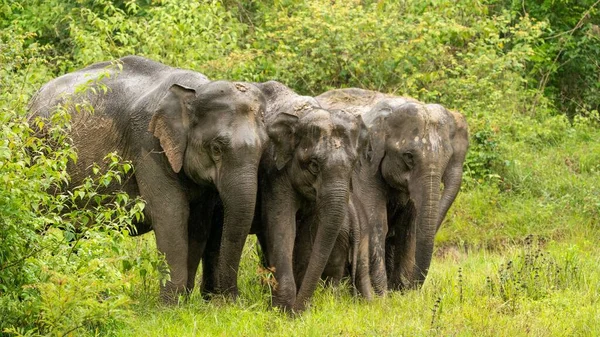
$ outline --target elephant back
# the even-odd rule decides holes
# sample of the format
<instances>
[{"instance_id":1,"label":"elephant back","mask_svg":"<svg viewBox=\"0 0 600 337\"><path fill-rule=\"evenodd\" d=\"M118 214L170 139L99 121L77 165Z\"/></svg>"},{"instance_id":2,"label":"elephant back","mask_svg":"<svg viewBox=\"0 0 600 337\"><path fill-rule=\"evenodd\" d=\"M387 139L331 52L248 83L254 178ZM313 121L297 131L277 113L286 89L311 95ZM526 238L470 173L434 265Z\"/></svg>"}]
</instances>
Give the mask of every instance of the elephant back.
<instances>
[{"instance_id":1,"label":"elephant back","mask_svg":"<svg viewBox=\"0 0 600 337\"><path fill-rule=\"evenodd\" d=\"M356 88L347 88L343 89L336 89L328 91L314 98L326 109L336 109L345 110L355 115L361 115L372 108L378 101L391 96L380 92Z\"/></svg>"},{"instance_id":2,"label":"elephant back","mask_svg":"<svg viewBox=\"0 0 600 337\"><path fill-rule=\"evenodd\" d=\"M284 113L296 116L300 118L310 111L321 108L319 103L314 97L300 95L293 91L292 89L281 83L276 81L270 81L262 83L252 83L261 90L266 99L267 107L265 113L265 124L270 125L276 118L279 114Z\"/></svg>"}]
</instances>

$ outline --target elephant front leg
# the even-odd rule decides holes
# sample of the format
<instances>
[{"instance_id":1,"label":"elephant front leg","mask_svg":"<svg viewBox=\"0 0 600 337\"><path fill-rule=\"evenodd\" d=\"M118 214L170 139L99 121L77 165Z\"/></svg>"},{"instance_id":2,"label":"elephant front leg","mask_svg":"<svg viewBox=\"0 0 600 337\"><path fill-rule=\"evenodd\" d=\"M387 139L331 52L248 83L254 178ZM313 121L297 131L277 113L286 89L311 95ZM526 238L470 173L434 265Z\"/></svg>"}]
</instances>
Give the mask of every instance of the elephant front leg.
<instances>
[{"instance_id":1,"label":"elephant front leg","mask_svg":"<svg viewBox=\"0 0 600 337\"><path fill-rule=\"evenodd\" d=\"M202 284L201 288L203 297L208 298L212 295L218 293L217 276L217 269L219 257L221 252L220 243L222 239L223 231L222 219L223 217L223 210L221 205L217 205L212 216L212 222L207 244L202 259L203 264L202 277Z\"/></svg>"},{"instance_id":2,"label":"elephant front leg","mask_svg":"<svg viewBox=\"0 0 600 337\"><path fill-rule=\"evenodd\" d=\"M195 278L200 261L205 254L207 246L207 242L211 234L211 228L216 225L213 217L215 207L215 202L210 198L204 198L203 203L192 205L188 228L189 239L188 248L188 271L187 288L189 293L195 288ZM222 227L222 220L217 225ZM203 267L203 276L206 274ZM222 212L219 214L222 216Z\"/></svg>"},{"instance_id":3,"label":"elephant front leg","mask_svg":"<svg viewBox=\"0 0 600 337\"><path fill-rule=\"evenodd\" d=\"M154 229L157 247L160 253L164 254L170 271L170 279L160 289L160 297L162 302L169 304L177 303L179 295L185 295L188 281L188 255L189 241L188 224L190 209L189 201L185 192L179 185L176 176L166 176L162 174L160 160L154 161L148 160L136 165L136 179L139 185L140 196L146 201L145 215Z\"/></svg>"},{"instance_id":4,"label":"elephant front leg","mask_svg":"<svg viewBox=\"0 0 600 337\"><path fill-rule=\"evenodd\" d=\"M296 232L293 253L293 269L296 286L296 290L299 290L302 280L304 277L312 250L313 238L314 237L313 232L314 228L311 228L311 224L313 224L314 216L308 215L296 215Z\"/></svg>"},{"instance_id":5,"label":"elephant front leg","mask_svg":"<svg viewBox=\"0 0 600 337\"><path fill-rule=\"evenodd\" d=\"M374 291L370 276L370 256L369 252L370 250L368 237L361 238L359 249L357 256L358 260L357 265L356 277L354 281L356 287L361 295L368 301L372 300Z\"/></svg>"},{"instance_id":6,"label":"elephant front leg","mask_svg":"<svg viewBox=\"0 0 600 337\"><path fill-rule=\"evenodd\" d=\"M150 210L151 218L155 233L157 247L159 251L164 254L170 271L170 279L160 289L160 295L161 301L167 304L174 304L178 302L178 296L187 293L188 277L188 220L189 208L187 203L182 200L176 201L178 196L174 195L168 199L170 204L178 204L179 207L170 206L168 209L157 209L154 207L155 203L147 200L147 206Z\"/></svg>"},{"instance_id":7,"label":"elephant front leg","mask_svg":"<svg viewBox=\"0 0 600 337\"><path fill-rule=\"evenodd\" d=\"M391 224L394 228L394 236L389 239L389 245L385 248L393 250L391 265L389 284L390 290L404 290L412 285L414 276L413 273L415 266L416 239L414 222L415 222L413 209L410 207L396 214Z\"/></svg>"},{"instance_id":8,"label":"elephant front leg","mask_svg":"<svg viewBox=\"0 0 600 337\"><path fill-rule=\"evenodd\" d=\"M290 312L296 300L296 284L294 278L294 272L292 264L296 228L295 219L296 209L293 204L293 201L283 193L272 193L263 197L261 210L265 232L266 241L268 248L269 267L274 271L276 283L273 290L272 305L286 311Z\"/></svg>"}]
</instances>

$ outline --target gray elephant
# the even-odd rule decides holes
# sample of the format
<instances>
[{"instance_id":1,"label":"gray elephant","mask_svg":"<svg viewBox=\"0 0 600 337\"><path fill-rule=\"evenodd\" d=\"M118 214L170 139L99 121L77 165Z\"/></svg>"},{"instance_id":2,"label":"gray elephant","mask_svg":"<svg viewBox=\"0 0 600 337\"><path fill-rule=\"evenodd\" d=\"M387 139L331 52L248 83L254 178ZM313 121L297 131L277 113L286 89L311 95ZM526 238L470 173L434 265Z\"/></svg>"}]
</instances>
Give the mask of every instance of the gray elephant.
<instances>
[{"instance_id":1,"label":"gray elephant","mask_svg":"<svg viewBox=\"0 0 600 337\"><path fill-rule=\"evenodd\" d=\"M262 247L266 265L273 268L277 285L273 293L273 305L287 311L302 312L314 292L348 213L348 204L351 188L351 175L360 155L361 136L365 138L367 130L360 119L347 112L323 110L313 97L300 96L281 83L272 81L256 84L267 97L267 109L265 120L270 141L264 152L259 171L259 204L257 208L257 224L254 230ZM311 252L301 261L294 257L295 240L308 223L315 229ZM303 275L298 275L299 270L303 270Z\"/></svg>"},{"instance_id":2,"label":"gray elephant","mask_svg":"<svg viewBox=\"0 0 600 337\"><path fill-rule=\"evenodd\" d=\"M371 266L370 251L370 237L374 228L370 228L365 209L356 193L351 193L348 206L348 212L321 278L334 286L338 286L343 278L349 278L356 296L356 291L369 302L374 296L374 289L383 289L382 284L375 288L371 276L371 269L377 266ZM296 239L296 246L294 252L294 258L299 260L303 259L303 255L310 254L312 247L312 236L309 234L314 232L313 228L298 228L299 234ZM301 270L297 275L303 275ZM385 270L378 271L384 274ZM306 224L315 223L310 221Z\"/></svg>"},{"instance_id":3,"label":"gray elephant","mask_svg":"<svg viewBox=\"0 0 600 337\"><path fill-rule=\"evenodd\" d=\"M462 179L462 168L468 146L468 133L466 121L460 113L451 112L438 104L424 104L410 98L394 97L371 91L359 89L341 89L327 92L316 98L324 108L331 109L345 108L361 115L370 131L370 164L361 166L359 184L355 188L364 204L371 223L379 230L379 235L372 235L372 265L379 265L385 260L389 290L395 290L421 285L427 275L433 253L434 237L459 190ZM375 280L381 279L383 275L371 275Z\"/></svg>"},{"instance_id":4,"label":"gray elephant","mask_svg":"<svg viewBox=\"0 0 600 337\"><path fill-rule=\"evenodd\" d=\"M174 301L176 296L192 289L198 264L203 252L207 229L195 214L212 212L218 202L223 204L223 234L220 246L222 253L217 265L218 292L233 296L237 295L237 273L243 247L251 225L255 210L258 165L267 137L262 119L266 101L260 90L250 84L238 82L210 81L201 73L170 67L141 57L129 56L117 61L119 67L111 66L111 62L98 63L55 79L43 86L30 103L31 116L49 117L60 103L80 85L92 81L98 95L90 92L82 96L72 96L75 101L86 100L94 109L95 113L72 113L72 141L78 152L78 161L68 167L74 186L90 173L91 163L100 163L108 152L116 151L123 159L132 161L135 170L121 185L111 187L122 189L132 196L141 196L146 202L145 219L136 224L139 234L154 229L158 250L165 254L170 271L170 281L161 288L161 300L168 302Z\"/></svg>"}]
</instances>

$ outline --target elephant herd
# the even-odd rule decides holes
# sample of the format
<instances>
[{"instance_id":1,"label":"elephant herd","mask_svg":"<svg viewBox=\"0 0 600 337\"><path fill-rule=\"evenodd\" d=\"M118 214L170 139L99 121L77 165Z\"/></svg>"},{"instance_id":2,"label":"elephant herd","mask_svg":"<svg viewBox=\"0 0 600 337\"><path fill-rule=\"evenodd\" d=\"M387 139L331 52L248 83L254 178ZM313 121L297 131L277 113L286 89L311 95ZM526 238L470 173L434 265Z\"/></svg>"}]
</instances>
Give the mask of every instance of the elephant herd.
<instances>
[{"instance_id":1,"label":"elephant herd","mask_svg":"<svg viewBox=\"0 0 600 337\"><path fill-rule=\"evenodd\" d=\"M108 187L105 192L120 190L145 200L144 218L135 224L137 235L154 229L158 250L164 254L170 270L170 279L160 290L161 300L171 302L193 289L199 262L203 262L201 293L238 296L237 275L243 248L248 234L256 234L261 249L263 265L273 271L275 278L272 305L289 312L303 312L321 278L336 283L347 277L360 295L368 299L387 291L418 287L426 278L432 257L435 235L460 188L463 164L468 146L467 124L463 116L438 105L361 89L334 89L315 97L301 96L279 82L253 83L210 80L200 73L171 67L137 56L127 56L115 62L98 63L54 79L42 87L30 102L31 117L50 117L60 104L85 102L93 107L94 113L72 113L71 139L78 152L78 160L68 165L74 187L90 174L93 163L101 163L104 156L113 151L133 163L134 170L121 184ZM102 90L81 90L86 85L106 88Z\"/></svg>"}]
</instances>

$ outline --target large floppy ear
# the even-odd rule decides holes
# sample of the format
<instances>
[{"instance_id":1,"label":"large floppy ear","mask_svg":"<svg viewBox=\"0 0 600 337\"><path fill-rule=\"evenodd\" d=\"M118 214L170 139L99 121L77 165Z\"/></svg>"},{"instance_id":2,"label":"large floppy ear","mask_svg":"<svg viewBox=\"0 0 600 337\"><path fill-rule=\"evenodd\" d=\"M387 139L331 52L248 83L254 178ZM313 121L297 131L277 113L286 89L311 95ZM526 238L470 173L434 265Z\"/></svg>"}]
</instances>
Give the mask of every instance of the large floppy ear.
<instances>
[{"instance_id":1,"label":"large floppy ear","mask_svg":"<svg viewBox=\"0 0 600 337\"><path fill-rule=\"evenodd\" d=\"M299 119L298 116L283 112L278 114L274 121L267 126L267 133L274 145L274 159L278 170L281 170L291 158L296 144L295 135L295 129Z\"/></svg>"},{"instance_id":2,"label":"large floppy ear","mask_svg":"<svg viewBox=\"0 0 600 337\"><path fill-rule=\"evenodd\" d=\"M369 147L367 150L367 157L369 164L374 170L378 170L382 160L385 154L385 146L387 129L386 124L386 115L381 115L374 120L369 128L370 134L368 145Z\"/></svg>"},{"instance_id":3,"label":"large floppy ear","mask_svg":"<svg viewBox=\"0 0 600 337\"><path fill-rule=\"evenodd\" d=\"M173 84L159 103L157 108L150 122L148 131L158 138L162 147L174 172L178 173L182 168L185 149L187 145L187 136L189 120L188 112L189 114L188 103L195 97L196 93L195 89L188 88L177 84Z\"/></svg>"},{"instance_id":4,"label":"large floppy ear","mask_svg":"<svg viewBox=\"0 0 600 337\"><path fill-rule=\"evenodd\" d=\"M462 183L463 165L469 145L468 126L465 118L462 114L453 111L449 111L449 116L453 119L455 128L450 134L451 138L450 140L453 152L450 158L442 177L444 188L440 201L438 223L438 230L448 210L455 199Z\"/></svg>"}]
</instances>

